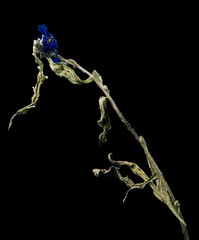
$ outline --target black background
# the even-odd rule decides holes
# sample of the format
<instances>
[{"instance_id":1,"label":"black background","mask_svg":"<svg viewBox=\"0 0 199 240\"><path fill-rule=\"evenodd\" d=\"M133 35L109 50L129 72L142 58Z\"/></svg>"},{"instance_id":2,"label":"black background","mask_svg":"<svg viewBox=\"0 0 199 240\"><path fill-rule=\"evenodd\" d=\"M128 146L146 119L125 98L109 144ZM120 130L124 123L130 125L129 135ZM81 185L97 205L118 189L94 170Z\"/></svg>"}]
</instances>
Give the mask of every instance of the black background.
<instances>
[{"instance_id":1,"label":"black background","mask_svg":"<svg viewBox=\"0 0 199 240\"><path fill-rule=\"evenodd\" d=\"M2 119L1 130L3 138L1 164L2 178L3 220L7 236L13 235L26 239L39 236L44 237L52 236L55 240L78 237L112 239L120 236L124 239L168 239L183 239L179 222L166 206L157 200L148 186L143 190L131 191L125 204L121 203L127 189L124 184L113 178L93 177L92 168L109 168L108 153L113 152L113 158L135 162L150 174L142 149L120 121L114 111L109 107L112 128L108 135L108 142L99 147L98 137L102 129L96 124L100 116L98 100L102 93L94 83L83 86L74 85L51 72L45 60L44 74L48 76L41 89L41 95L36 108L16 118L11 129L7 133L7 128L10 117L20 108L30 103L33 92L32 88L35 84L38 70L32 54L32 41L41 36L37 30L39 24L46 24L50 33L53 33L59 44L59 54L66 58L72 58L89 71L96 69L102 77L117 105L139 135L143 135L153 156L168 182L176 198L181 204L181 208L190 233L190 240L193 233L194 192L190 185L195 181L192 173L194 164L194 141L196 104L196 78L194 73L196 66L194 62L195 52L194 6L178 5L153 6L144 4L139 6L124 3L104 4L99 2L87 4L83 3L66 4L62 2L49 4L32 3L32 6L16 5L20 10L13 15L8 11L7 19L12 16L13 21L5 23L2 27L2 47L6 52L3 57L4 63L2 71L7 73L2 78ZM86 78L84 74L77 72L81 77ZM130 173L124 168L124 175ZM141 179L132 176L136 182Z\"/></svg>"}]
</instances>

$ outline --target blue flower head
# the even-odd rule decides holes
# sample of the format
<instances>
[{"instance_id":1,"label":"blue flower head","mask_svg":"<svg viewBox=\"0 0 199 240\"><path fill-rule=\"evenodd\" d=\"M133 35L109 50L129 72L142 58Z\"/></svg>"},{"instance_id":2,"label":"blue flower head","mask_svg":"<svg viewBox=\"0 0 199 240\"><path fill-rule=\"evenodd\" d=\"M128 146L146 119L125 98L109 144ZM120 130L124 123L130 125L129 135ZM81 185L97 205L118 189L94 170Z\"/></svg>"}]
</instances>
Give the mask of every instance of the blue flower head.
<instances>
[{"instance_id":1,"label":"blue flower head","mask_svg":"<svg viewBox=\"0 0 199 240\"><path fill-rule=\"evenodd\" d=\"M58 43L53 34L49 33L47 28L45 24L38 26L38 31L42 32L41 33L41 36L40 40L42 44L40 44L40 49L39 49L41 57L50 57L54 63L59 64L60 64L60 60L58 56L58 50L57 52L58 47Z\"/></svg>"}]
</instances>

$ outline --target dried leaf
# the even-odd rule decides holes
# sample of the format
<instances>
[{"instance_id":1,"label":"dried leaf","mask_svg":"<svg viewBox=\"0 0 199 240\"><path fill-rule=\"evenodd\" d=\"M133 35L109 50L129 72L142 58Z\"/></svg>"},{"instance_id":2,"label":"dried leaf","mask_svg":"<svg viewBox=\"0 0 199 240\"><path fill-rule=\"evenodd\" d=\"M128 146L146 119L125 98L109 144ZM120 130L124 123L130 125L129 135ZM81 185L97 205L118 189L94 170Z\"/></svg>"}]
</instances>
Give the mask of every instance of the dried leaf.
<instances>
[{"instance_id":1,"label":"dried leaf","mask_svg":"<svg viewBox=\"0 0 199 240\"><path fill-rule=\"evenodd\" d=\"M35 87L33 87L33 91L34 93L31 99L31 103L28 105L18 110L11 118L9 124L8 131L12 125L14 119L17 115L26 114L30 109L35 108L35 107L40 96L40 90L41 86L43 83L46 78L47 80L47 76L44 75L43 71L44 67L43 63L38 57L34 47L33 48L33 55L35 59L35 61L38 65L39 72L37 76L37 81Z\"/></svg>"},{"instance_id":2,"label":"dried leaf","mask_svg":"<svg viewBox=\"0 0 199 240\"><path fill-rule=\"evenodd\" d=\"M64 77L70 81L71 83L80 85L85 84L89 84L87 83L93 82L93 78L91 77L85 80L81 80L74 70L65 63L57 64L52 61L51 58L48 58L49 65L53 72L54 71L58 76L63 77Z\"/></svg>"},{"instance_id":3,"label":"dried leaf","mask_svg":"<svg viewBox=\"0 0 199 240\"><path fill-rule=\"evenodd\" d=\"M107 176L111 176L115 175L115 171L116 167L112 166L107 170L105 169L93 169L93 174L97 177L105 175Z\"/></svg>"},{"instance_id":4,"label":"dried leaf","mask_svg":"<svg viewBox=\"0 0 199 240\"><path fill-rule=\"evenodd\" d=\"M152 175L149 179L148 177L141 168L139 168L137 164L125 161L115 161L111 158L111 154L109 154L108 157L109 161L113 164L108 170L104 169L94 169L93 172L96 177L97 175L97 177L102 175L111 176L111 175L117 177L120 181L124 182L128 189L123 200L123 202L125 201L127 197L129 192L134 189L142 189L148 184L153 184L153 181L158 177L154 175ZM135 174L139 176L143 179L144 179L144 182L139 183L135 183L127 176L123 177L120 172L120 166L124 166L124 165L129 167L132 171Z\"/></svg>"},{"instance_id":5,"label":"dried leaf","mask_svg":"<svg viewBox=\"0 0 199 240\"><path fill-rule=\"evenodd\" d=\"M162 173L158 167L156 163L148 150L146 142L143 136L140 136L140 142L142 147L143 147L148 163L150 169L152 174L158 176L158 180L157 178L156 183L157 190L154 194L164 203L166 204L171 211L178 219L182 225L180 226L184 226L183 225L185 226L181 228L184 229L186 225L186 224L181 213L179 208L176 208L175 203L177 201L174 196L171 190Z\"/></svg>"},{"instance_id":6,"label":"dried leaf","mask_svg":"<svg viewBox=\"0 0 199 240\"><path fill-rule=\"evenodd\" d=\"M102 98L101 96L99 100L99 104L101 115L100 121L99 119L98 121L98 125L103 128L103 132L99 135L99 142L100 144L106 142L107 140L106 135L107 137L107 132L111 129L110 120L107 109L107 103L108 99L106 97L102 96Z\"/></svg>"}]
</instances>

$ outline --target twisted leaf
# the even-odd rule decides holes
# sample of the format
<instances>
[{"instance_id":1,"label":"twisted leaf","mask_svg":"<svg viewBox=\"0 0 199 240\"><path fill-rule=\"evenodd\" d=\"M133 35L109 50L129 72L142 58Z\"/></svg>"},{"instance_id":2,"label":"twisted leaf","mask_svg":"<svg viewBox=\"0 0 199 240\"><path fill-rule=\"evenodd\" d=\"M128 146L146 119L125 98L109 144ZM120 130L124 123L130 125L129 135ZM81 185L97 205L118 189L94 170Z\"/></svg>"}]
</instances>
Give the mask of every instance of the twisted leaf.
<instances>
[{"instance_id":1,"label":"twisted leaf","mask_svg":"<svg viewBox=\"0 0 199 240\"><path fill-rule=\"evenodd\" d=\"M64 77L70 81L71 83L80 85L85 84L87 84L93 81L93 80L92 76L85 80L81 80L74 70L65 63L63 61L61 64L57 64L52 61L51 58L48 58L49 65L52 71L54 71L58 76L63 77Z\"/></svg>"},{"instance_id":2,"label":"twisted leaf","mask_svg":"<svg viewBox=\"0 0 199 240\"><path fill-rule=\"evenodd\" d=\"M38 65L39 72L37 76L37 81L35 85L35 87L33 87L33 91L34 93L31 99L31 103L28 105L18 110L11 118L9 124L8 131L12 125L14 118L18 115L24 114L31 109L36 107L37 101L39 100L40 94L40 90L41 86L43 83L46 78L47 80L47 76L44 75L43 71L44 67L43 63L39 58L37 55L35 48L33 46L33 55L35 59L35 61Z\"/></svg>"},{"instance_id":3,"label":"twisted leaf","mask_svg":"<svg viewBox=\"0 0 199 240\"><path fill-rule=\"evenodd\" d=\"M102 96L103 97L100 97L99 101L99 105L101 113L101 117L99 121L98 119L98 125L103 128L103 132L99 135L99 142L100 144L106 142L107 140L107 138L106 138L108 130L110 130L111 129L110 120L107 109L107 103L108 99L106 97Z\"/></svg>"}]
</instances>

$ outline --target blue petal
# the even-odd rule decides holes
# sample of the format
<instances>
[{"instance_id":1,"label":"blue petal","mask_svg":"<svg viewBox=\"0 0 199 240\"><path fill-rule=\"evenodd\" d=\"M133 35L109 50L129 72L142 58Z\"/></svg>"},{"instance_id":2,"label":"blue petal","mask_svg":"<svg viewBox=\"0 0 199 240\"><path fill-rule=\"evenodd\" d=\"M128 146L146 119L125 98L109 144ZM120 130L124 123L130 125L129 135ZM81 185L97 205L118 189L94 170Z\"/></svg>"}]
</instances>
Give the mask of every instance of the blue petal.
<instances>
[{"instance_id":1,"label":"blue petal","mask_svg":"<svg viewBox=\"0 0 199 240\"><path fill-rule=\"evenodd\" d=\"M43 34L47 34L48 36L48 30L45 24L40 25L38 27L38 31L42 32L40 33Z\"/></svg>"}]
</instances>

